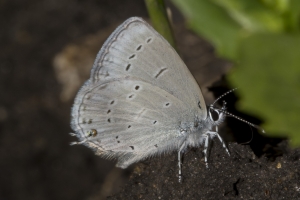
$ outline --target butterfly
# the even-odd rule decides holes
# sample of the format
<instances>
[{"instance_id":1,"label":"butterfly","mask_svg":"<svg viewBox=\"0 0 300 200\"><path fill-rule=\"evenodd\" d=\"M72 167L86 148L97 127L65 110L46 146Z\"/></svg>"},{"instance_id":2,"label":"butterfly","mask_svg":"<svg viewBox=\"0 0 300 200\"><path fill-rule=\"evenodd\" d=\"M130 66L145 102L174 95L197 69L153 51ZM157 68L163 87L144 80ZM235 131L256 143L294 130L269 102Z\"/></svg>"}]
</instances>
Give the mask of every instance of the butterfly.
<instances>
[{"instance_id":1,"label":"butterfly","mask_svg":"<svg viewBox=\"0 0 300 200\"><path fill-rule=\"evenodd\" d=\"M209 140L215 137L219 138L223 146L229 154L225 144L218 133L218 125L224 121L226 110L226 103L220 108L216 108L213 104L207 107L200 88L192 75L182 60L170 44L146 22L142 18L132 17L123 22L108 38L97 55L89 78L80 89L75 99L71 114L71 126L79 140L72 144L82 144L93 149L97 155L109 159L117 159L117 166L123 168L152 156L178 151L179 180L181 180L181 155L189 147L197 147L204 146L205 163L207 164L207 150L209 146Z\"/></svg>"}]
</instances>

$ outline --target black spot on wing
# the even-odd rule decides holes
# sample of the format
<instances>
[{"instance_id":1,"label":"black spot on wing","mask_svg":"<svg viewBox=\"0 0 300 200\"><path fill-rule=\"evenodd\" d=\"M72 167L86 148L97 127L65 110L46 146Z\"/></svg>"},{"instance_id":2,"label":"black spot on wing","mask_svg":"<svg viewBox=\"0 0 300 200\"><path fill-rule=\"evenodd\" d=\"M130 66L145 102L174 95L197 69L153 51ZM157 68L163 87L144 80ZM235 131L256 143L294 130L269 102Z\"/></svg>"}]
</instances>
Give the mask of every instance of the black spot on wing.
<instances>
[{"instance_id":1,"label":"black spot on wing","mask_svg":"<svg viewBox=\"0 0 300 200\"><path fill-rule=\"evenodd\" d=\"M136 50L136 51L140 51L142 47L142 45L139 45Z\"/></svg>"},{"instance_id":2,"label":"black spot on wing","mask_svg":"<svg viewBox=\"0 0 300 200\"><path fill-rule=\"evenodd\" d=\"M198 106L201 110L202 109L200 101L198 102Z\"/></svg>"},{"instance_id":3,"label":"black spot on wing","mask_svg":"<svg viewBox=\"0 0 300 200\"><path fill-rule=\"evenodd\" d=\"M148 43L150 43L152 40L152 38L149 38L145 41Z\"/></svg>"},{"instance_id":4,"label":"black spot on wing","mask_svg":"<svg viewBox=\"0 0 300 200\"><path fill-rule=\"evenodd\" d=\"M132 64L128 64L126 67L126 71L128 71L130 69L131 65Z\"/></svg>"},{"instance_id":5,"label":"black spot on wing","mask_svg":"<svg viewBox=\"0 0 300 200\"><path fill-rule=\"evenodd\" d=\"M155 76L155 78L157 78L161 75L163 75L161 74L167 70L167 68L164 68L160 70Z\"/></svg>"},{"instance_id":6,"label":"black spot on wing","mask_svg":"<svg viewBox=\"0 0 300 200\"><path fill-rule=\"evenodd\" d=\"M133 54L127 59L132 59L137 55Z\"/></svg>"}]
</instances>

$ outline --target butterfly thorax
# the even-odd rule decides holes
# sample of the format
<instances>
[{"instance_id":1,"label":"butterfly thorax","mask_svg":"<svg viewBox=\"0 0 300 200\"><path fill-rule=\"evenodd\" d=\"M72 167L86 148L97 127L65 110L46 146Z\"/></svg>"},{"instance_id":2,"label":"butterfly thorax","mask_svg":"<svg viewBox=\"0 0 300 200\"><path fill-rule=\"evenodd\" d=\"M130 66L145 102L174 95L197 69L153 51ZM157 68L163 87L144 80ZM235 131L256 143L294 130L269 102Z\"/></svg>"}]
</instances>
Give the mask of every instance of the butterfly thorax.
<instances>
[{"instance_id":1,"label":"butterfly thorax","mask_svg":"<svg viewBox=\"0 0 300 200\"><path fill-rule=\"evenodd\" d=\"M210 107L208 107L208 114L206 118L204 119L199 119L196 115L193 123L190 123L190 126L185 128L186 129L182 128L181 131L187 130L187 136L186 140L187 146L195 147L199 147L204 141L206 135L210 132L216 132L216 126L217 126L223 122L225 118L225 115L221 112L219 112L214 109Z\"/></svg>"}]
</instances>

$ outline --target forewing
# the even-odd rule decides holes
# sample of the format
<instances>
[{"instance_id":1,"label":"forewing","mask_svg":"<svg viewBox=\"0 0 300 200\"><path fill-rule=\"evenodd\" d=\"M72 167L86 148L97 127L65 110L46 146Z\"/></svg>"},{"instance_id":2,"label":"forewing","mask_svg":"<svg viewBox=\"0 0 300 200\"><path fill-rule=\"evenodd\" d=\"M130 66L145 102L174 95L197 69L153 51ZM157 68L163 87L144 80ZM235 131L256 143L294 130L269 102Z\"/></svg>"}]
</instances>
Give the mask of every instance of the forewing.
<instances>
[{"instance_id":1,"label":"forewing","mask_svg":"<svg viewBox=\"0 0 300 200\"><path fill-rule=\"evenodd\" d=\"M185 123L194 123L195 118L202 119L206 118L206 107L200 89L195 80L183 62L175 51L164 38L159 35L153 28L140 18L130 18L115 30L105 43L98 54L93 67L90 78L84 85L78 93L72 111L72 127L79 137L86 145L95 149L97 153L109 157L121 157L124 167L133 162L155 153L176 149L181 145L184 138L181 134L180 126ZM88 135L90 130L95 130L97 134L92 136Z\"/></svg>"},{"instance_id":2,"label":"forewing","mask_svg":"<svg viewBox=\"0 0 300 200\"><path fill-rule=\"evenodd\" d=\"M96 58L91 74L91 82L103 82L117 78L123 78L127 76L139 78L154 85L159 87L184 102L187 109L191 109L195 110L196 106L201 105L201 110L198 114L199 119L205 119L207 116L206 106L199 86L182 60L176 52L163 37L154 30L150 25L140 18L133 17L127 20L114 31L105 43Z\"/></svg>"}]
</instances>

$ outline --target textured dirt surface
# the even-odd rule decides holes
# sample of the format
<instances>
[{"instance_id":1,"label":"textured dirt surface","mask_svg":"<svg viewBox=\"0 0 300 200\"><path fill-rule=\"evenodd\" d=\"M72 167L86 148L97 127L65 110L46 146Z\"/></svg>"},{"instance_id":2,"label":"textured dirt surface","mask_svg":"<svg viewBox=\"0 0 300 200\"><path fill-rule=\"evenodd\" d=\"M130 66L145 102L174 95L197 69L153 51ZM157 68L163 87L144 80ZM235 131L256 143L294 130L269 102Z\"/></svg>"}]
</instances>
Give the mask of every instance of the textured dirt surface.
<instances>
[{"instance_id":1,"label":"textured dirt surface","mask_svg":"<svg viewBox=\"0 0 300 200\"><path fill-rule=\"evenodd\" d=\"M209 169L206 168L203 162L203 155L200 149L191 149L184 154L183 169L183 177L184 179L182 183L178 183L177 157L175 152L173 155L156 158L149 161L138 164L125 187L122 191L108 199L300 199L300 189L299 185L300 173L299 169L300 165L299 158L300 154L299 150L290 151L282 156L272 161L264 156L257 158L249 146L230 143L229 148L231 154L230 158L216 139L214 139L214 146L211 150L211 156L209 162ZM282 142L279 146L285 148L286 143Z\"/></svg>"},{"instance_id":2,"label":"textured dirt surface","mask_svg":"<svg viewBox=\"0 0 300 200\"><path fill-rule=\"evenodd\" d=\"M110 193L121 185L123 171L115 170L113 163L99 158L90 150L82 146L71 147L69 143L75 140L67 133L71 132L70 123L70 110L73 99L64 103L60 99L61 86L56 79L53 64L54 57L67 45L75 42L88 35L93 34L114 24L118 24L132 15L146 17L147 13L143 1L126 0L122 1L100 0L81 1L65 0L5 0L0 2L0 22L1 26L0 35L0 159L0 199L82 199L97 197L97 200L103 194ZM112 186L104 183L108 177L113 178L111 174L112 170L119 175L118 181ZM111 33L107 33L103 41ZM101 44L97 44L100 50Z\"/></svg>"},{"instance_id":3,"label":"textured dirt surface","mask_svg":"<svg viewBox=\"0 0 300 200\"><path fill-rule=\"evenodd\" d=\"M83 146L68 146L75 139L68 135L71 130L69 125L72 100L72 92L67 93L67 97L62 95L62 91L71 81L66 84L62 79L74 80L63 74L58 74L53 65L56 56L61 54L71 43L76 50L64 57L72 67L83 63L87 68L91 67L89 59L93 59L104 41L115 27L131 16L148 17L143 1L125 0L100 0L78 1L64 0L2 0L0 6L0 121L0 199L66 199L104 199L110 195L112 199L252 199L299 199L300 190L299 165L299 150L290 150L282 139L265 138L254 131L252 142L246 146L228 143L233 156L229 158L216 140L213 144L210 159L210 168L206 169L203 163L201 149L190 149L184 154L183 169L184 182L180 185L177 181L177 158L176 153L145 161L125 171L113 167L114 163L99 158L89 149ZM230 69L230 64L216 57L212 46L185 29L181 17L173 10L175 32L178 39L178 45L184 60L202 87L208 103L212 101L212 93L209 93L207 87L213 84L216 97L226 91L226 80L217 81ZM248 142L252 134L250 127L229 118L220 133L228 141ZM231 95L227 100L230 111L254 123L260 123L257 119L247 116L234 110L236 98ZM82 81L89 76L81 73L78 80ZM129 182L122 188L130 173ZM87 55L82 50L89 48ZM87 45L86 41L96 41ZM96 40L87 40L87 38L96 38ZM77 81L73 87L80 85Z\"/></svg>"}]
</instances>

